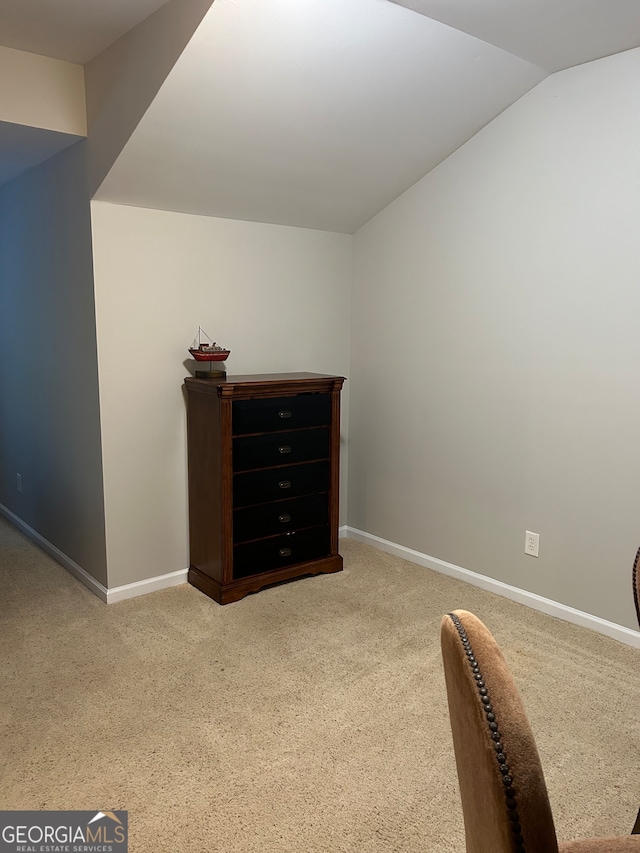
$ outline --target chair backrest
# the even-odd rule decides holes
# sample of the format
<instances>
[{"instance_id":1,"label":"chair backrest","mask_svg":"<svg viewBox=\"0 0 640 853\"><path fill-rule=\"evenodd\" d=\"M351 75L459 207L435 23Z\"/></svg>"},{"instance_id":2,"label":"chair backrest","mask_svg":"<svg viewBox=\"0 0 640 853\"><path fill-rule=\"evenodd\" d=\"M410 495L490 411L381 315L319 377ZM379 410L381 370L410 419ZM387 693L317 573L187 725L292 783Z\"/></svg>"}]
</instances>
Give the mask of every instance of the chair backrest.
<instances>
[{"instance_id":1,"label":"chair backrest","mask_svg":"<svg viewBox=\"0 0 640 853\"><path fill-rule=\"evenodd\" d=\"M640 558L640 547L637 552L633 566L632 580L633 586L633 592L637 617L639 625L640 627L640 564L639 566Z\"/></svg>"},{"instance_id":2,"label":"chair backrest","mask_svg":"<svg viewBox=\"0 0 640 853\"><path fill-rule=\"evenodd\" d=\"M544 778L535 741L519 695L502 654L490 632L478 618L465 610L458 610L442 618L441 641L450 717L463 810L467 853L557 853L558 845Z\"/></svg>"}]
</instances>

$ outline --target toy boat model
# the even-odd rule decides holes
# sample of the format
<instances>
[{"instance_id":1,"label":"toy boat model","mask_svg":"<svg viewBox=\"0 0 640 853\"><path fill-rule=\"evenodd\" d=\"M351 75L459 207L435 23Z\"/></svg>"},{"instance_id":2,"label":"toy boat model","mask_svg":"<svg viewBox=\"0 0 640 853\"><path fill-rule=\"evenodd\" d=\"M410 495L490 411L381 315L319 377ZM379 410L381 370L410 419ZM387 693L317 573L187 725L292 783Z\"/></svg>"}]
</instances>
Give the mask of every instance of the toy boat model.
<instances>
[{"instance_id":1,"label":"toy boat model","mask_svg":"<svg viewBox=\"0 0 640 853\"><path fill-rule=\"evenodd\" d=\"M231 351L219 346L207 336L199 326L197 335L192 345L188 350L196 361L202 362L225 361L229 355ZM201 340L204 337L206 341Z\"/></svg>"},{"instance_id":2,"label":"toy boat model","mask_svg":"<svg viewBox=\"0 0 640 853\"><path fill-rule=\"evenodd\" d=\"M216 346L215 343L210 346L202 345L197 348L189 348L189 351L195 360L200 361L222 361L226 360L231 351Z\"/></svg>"}]
</instances>

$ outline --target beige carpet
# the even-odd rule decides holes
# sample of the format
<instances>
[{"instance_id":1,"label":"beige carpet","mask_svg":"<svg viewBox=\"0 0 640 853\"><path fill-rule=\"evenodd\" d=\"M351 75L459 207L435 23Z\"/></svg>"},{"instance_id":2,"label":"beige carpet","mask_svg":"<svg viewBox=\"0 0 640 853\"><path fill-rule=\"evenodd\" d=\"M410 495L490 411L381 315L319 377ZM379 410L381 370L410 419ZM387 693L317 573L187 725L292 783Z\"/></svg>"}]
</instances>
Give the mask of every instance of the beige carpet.
<instances>
[{"instance_id":1,"label":"beige carpet","mask_svg":"<svg viewBox=\"0 0 640 853\"><path fill-rule=\"evenodd\" d=\"M462 821L447 714L438 638L440 615L459 606L473 611L488 624L501 645L522 692L538 740L560 838L630 832L640 801L640 652L349 540L342 543L346 567L342 574L295 581L222 608L188 585L107 606L0 518L1 695L0 700L0 809L128 809L131 853L367 853L374 850L431 853L464 850Z\"/></svg>"}]
</instances>

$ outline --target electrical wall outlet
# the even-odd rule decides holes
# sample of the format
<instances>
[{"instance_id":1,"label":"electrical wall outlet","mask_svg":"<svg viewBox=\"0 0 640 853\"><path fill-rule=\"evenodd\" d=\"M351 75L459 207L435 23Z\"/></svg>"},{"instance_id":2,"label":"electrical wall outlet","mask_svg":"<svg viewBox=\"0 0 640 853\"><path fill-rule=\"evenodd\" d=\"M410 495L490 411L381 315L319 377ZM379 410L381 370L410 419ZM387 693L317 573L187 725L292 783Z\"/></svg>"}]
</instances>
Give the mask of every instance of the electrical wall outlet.
<instances>
[{"instance_id":1,"label":"electrical wall outlet","mask_svg":"<svg viewBox=\"0 0 640 853\"><path fill-rule=\"evenodd\" d=\"M16 478L17 476L17 490L18 492L22 492L22 478L20 473L17 473Z\"/></svg>"},{"instance_id":2,"label":"electrical wall outlet","mask_svg":"<svg viewBox=\"0 0 640 853\"><path fill-rule=\"evenodd\" d=\"M539 554L539 541L540 537L539 534L529 531L525 531L525 546L524 550L525 554L538 558Z\"/></svg>"}]
</instances>

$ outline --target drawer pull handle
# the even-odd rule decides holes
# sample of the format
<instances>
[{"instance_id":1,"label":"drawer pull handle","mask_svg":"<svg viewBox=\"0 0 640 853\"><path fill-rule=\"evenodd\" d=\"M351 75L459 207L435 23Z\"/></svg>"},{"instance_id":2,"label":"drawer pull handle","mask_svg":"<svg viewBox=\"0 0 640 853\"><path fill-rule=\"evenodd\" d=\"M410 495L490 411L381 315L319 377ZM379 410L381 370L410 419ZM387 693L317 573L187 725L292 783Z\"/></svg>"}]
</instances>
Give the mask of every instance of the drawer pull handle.
<instances>
[{"instance_id":1,"label":"drawer pull handle","mask_svg":"<svg viewBox=\"0 0 640 853\"><path fill-rule=\"evenodd\" d=\"M291 548L283 548L279 550L279 556L284 557L286 557L291 556L292 552Z\"/></svg>"},{"instance_id":2,"label":"drawer pull handle","mask_svg":"<svg viewBox=\"0 0 640 853\"><path fill-rule=\"evenodd\" d=\"M290 514L283 514L278 517L278 521L281 523L288 523L291 519L291 518Z\"/></svg>"},{"instance_id":3,"label":"drawer pull handle","mask_svg":"<svg viewBox=\"0 0 640 853\"><path fill-rule=\"evenodd\" d=\"M287 454L291 452L291 446L285 445L278 447L278 453L283 454Z\"/></svg>"},{"instance_id":4,"label":"drawer pull handle","mask_svg":"<svg viewBox=\"0 0 640 853\"><path fill-rule=\"evenodd\" d=\"M282 480L278 482L278 487L281 489L289 489L291 486L291 481L289 480Z\"/></svg>"},{"instance_id":5,"label":"drawer pull handle","mask_svg":"<svg viewBox=\"0 0 640 853\"><path fill-rule=\"evenodd\" d=\"M289 410L282 410L278 412L278 414L279 418L284 419L291 418L292 414L293 413Z\"/></svg>"}]
</instances>

